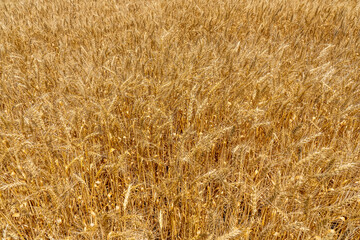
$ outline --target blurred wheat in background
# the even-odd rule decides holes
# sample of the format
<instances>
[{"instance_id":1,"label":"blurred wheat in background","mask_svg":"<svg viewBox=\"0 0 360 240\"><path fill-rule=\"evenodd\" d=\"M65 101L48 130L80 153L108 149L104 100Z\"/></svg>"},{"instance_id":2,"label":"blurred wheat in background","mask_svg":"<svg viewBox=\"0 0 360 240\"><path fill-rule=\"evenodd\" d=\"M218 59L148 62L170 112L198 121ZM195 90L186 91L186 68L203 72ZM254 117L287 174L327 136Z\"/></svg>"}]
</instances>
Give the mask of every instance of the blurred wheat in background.
<instances>
[{"instance_id":1,"label":"blurred wheat in background","mask_svg":"<svg viewBox=\"0 0 360 240\"><path fill-rule=\"evenodd\" d=\"M278 0L268 1L196 0L192 1L174 0L125 1L121 0L3 0L0 4L0 237L7 239L360 239L360 2L348 0Z\"/></svg>"}]
</instances>

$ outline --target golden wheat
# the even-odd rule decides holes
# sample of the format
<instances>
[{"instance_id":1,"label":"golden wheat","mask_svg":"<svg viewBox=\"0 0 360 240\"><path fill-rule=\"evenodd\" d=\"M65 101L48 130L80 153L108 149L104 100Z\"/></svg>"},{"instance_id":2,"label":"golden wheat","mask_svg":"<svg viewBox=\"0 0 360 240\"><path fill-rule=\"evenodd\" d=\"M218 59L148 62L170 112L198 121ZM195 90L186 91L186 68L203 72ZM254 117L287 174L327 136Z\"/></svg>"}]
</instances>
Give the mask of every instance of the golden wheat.
<instances>
[{"instance_id":1,"label":"golden wheat","mask_svg":"<svg viewBox=\"0 0 360 240\"><path fill-rule=\"evenodd\" d=\"M3 0L0 4L0 232L2 239L360 239L360 211L360 3L349 0L298 0L250 1L216 0L84 1Z\"/></svg>"}]
</instances>

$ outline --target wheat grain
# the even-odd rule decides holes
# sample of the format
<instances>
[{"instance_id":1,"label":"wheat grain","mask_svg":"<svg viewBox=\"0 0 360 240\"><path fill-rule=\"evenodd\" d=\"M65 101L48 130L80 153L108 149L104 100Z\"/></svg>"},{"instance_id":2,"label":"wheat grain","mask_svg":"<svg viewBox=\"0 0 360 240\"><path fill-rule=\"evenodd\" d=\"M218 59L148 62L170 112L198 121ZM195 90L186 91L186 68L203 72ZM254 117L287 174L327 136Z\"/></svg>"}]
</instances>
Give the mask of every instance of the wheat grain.
<instances>
[{"instance_id":1,"label":"wheat grain","mask_svg":"<svg viewBox=\"0 0 360 240\"><path fill-rule=\"evenodd\" d=\"M45 239L264 239L357 238L358 233L360 132L359 110L360 98L359 5L356 1L338 0L303 1L295 0L251 1L216 0L86 1L3 0L0 4L0 225L4 238ZM340 216L345 219L340 227L331 229L332 222Z\"/></svg>"}]
</instances>

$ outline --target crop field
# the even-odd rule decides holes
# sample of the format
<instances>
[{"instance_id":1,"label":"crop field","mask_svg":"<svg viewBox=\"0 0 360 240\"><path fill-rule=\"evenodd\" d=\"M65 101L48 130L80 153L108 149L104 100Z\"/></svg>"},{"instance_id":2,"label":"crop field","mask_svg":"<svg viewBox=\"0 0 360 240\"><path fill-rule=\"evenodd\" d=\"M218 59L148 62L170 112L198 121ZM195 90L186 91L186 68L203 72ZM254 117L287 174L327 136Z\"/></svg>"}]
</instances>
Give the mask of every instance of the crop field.
<instances>
[{"instance_id":1,"label":"crop field","mask_svg":"<svg viewBox=\"0 0 360 240\"><path fill-rule=\"evenodd\" d=\"M287 239L343 240L360 239L360 2L348 0L138 0L1 0L0 5L0 239L132 239L136 240L167 239L219 240L232 239L260 240Z\"/></svg>"}]
</instances>

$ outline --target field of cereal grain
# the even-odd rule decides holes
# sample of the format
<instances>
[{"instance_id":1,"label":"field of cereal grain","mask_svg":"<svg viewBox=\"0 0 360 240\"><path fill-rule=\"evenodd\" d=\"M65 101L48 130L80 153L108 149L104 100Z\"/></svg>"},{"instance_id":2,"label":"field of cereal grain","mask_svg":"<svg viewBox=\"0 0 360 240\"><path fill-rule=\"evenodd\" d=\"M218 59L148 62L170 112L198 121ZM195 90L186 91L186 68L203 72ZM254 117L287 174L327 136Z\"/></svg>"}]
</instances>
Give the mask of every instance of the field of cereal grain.
<instances>
[{"instance_id":1,"label":"field of cereal grain","mask_svg":"<svg viewBox=\"0 0 360 240\"><path fill-rule=\"evenodd\" d=\"M360 239L360 2L348 0L258 0L148 0L87 0L3 0L0 4L0 236L4 239L256 239L266 240L281 239Z\"/></svg>"}]
</instances>

